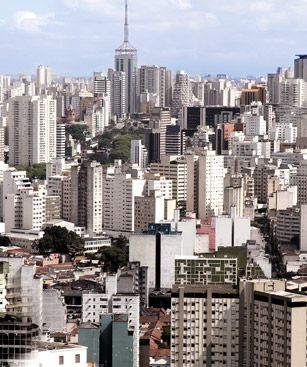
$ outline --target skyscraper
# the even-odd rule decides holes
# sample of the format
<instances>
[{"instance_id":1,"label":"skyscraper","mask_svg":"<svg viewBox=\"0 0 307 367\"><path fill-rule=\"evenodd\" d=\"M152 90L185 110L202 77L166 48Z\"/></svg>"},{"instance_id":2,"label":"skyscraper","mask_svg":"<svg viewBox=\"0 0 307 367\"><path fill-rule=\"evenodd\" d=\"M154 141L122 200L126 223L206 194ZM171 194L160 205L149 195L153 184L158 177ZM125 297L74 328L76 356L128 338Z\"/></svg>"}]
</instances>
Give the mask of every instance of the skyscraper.
<instances>
[{"instance_id":1,"label":"skyscraper","mask_svg":"<svg viewBox=\"0 0 307 367\"><path fill-rule=\"evenodd\" d=\"M112 117L115 116L119 119L125 118L126 114L126 80L125 73L120 71L116 71L112 69L108 69L108 77L111 83L111 111Z\"/></svg>"},{"instance_id":2,"label":"skyscraper","mask_svg":"<svg viewBox=\"0 0 307 367\"><path fill-rule=\"evenodd\" d=\"M49 162L56 157L56 101L50 96L32 97L23 96L10 99L9 110L9 144L10 152L9 161L11 165L24 165Z\"/></svg>"},{"instance_id":3,"label":"skyscraper","mask_svg":"<svg viewBox=\"0 0 307 367\"><path fill-rule=\"evenodd\" d=\"M294 78L304 79L305 82L307 82L307 55L296 55L297 57L294 62Z\"/></svg>"},{"instance_id":4,"label":"skyscraper","mask_svg":"<svg viewBox=\"0 0 307 367\"><path fill-rule=\"evenodd\" d=\"M49 67L48 66L40 65L37 68L37 87L39 88L43 86L47 86L51 85L52 80L51 71Z\"/></svg>"},{"instance_id":5,"label":"skyscraper","mask_svg":"<svg viewBox=\"0 0 307 367\"><path fill-rule=\"evenodd\" d=\"M134 113L136 110L136 84L137 62L137 51L129 42L128 12L128 5L126 0L125 5L125 12L124 41L120 47L116 49L115 54L115 67L116 71L120 71L125 73L126 81L126 113Z\"/></svg>"}]
</instances>

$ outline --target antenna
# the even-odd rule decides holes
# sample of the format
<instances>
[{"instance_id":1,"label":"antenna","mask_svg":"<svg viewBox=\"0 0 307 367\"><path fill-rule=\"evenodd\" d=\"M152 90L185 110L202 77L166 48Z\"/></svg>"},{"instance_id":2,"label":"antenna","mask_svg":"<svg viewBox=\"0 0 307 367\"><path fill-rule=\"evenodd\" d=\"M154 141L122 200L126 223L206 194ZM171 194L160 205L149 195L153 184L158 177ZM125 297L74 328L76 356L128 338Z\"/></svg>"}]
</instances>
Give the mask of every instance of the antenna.
<instances>
[{"instance_id":1,"label":"antenna","mask_svg":"<svg viewBox=\"0 0 307 367\"><path fill-rule=\"evenodd\" d=\"M129 35L128 20L128 4L127 0L125 0L125 18L124 35L124 42L128 42Z\"/></svg>"}]
</instances>

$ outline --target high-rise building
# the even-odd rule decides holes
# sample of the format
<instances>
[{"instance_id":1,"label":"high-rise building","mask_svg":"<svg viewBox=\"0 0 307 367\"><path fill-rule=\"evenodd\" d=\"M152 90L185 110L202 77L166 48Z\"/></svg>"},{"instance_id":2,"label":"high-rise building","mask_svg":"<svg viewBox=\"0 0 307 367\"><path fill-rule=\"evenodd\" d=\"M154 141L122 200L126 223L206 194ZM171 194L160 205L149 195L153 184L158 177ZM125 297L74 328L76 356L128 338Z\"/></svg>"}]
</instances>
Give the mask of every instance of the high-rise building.
<instances>
[{"instance_id":1,"label":"high-rise building","mask_svg":"<svg viewBox=\"0 0 307 367\"><path fill-rule=\"evenodd\" d=\"M239 300L238 293L231 284L214 285L195 286L188 285L180 286L174 286L172 290L171 321L172 332L171 335L171 365L175 367L218 366L239 366Z\"/></svg>"},{"instance_id":2,"label":"high-rise building","mask_svg":"<svg viewBox=\"0 0 307 367\"><path fill-rule=\"evenodd\" d=\"M172 108L174 116L178 116L182 108L186 106L191 106L193 102L193 95L189 78L189 75L187 74L183 71L178 71L176 75L176 79L174 88L173 93Z\"/></svg>"},{"instance_id":3,"label":"high-rise building","mask_svg":"<svg viewBox=\"0 0 307 367\"><path fill-rule=\"evenodd\" d=\"M297 107L307 107L307 82L304 81L304 79L284 79L280 84L280 104L285 105Z\"/></svg>"},{"instance_id":4,"label":"high-rise building","mask_svg":"<svg viewBox=\"0 0 307 367\"><path fill-rule=\"evenodd\" d=\"M109 168L104 178L103 187L104 185L103 194L103 218L104 228L112 230L128 232L134 232L135 196L143 196L145 185L145 180L132 178L130 174L121 173L121 162L116 162L115 167Z\"/></svg>"},{"instance_id":5,"label":"high-rise building","mask_svg":"<svg viewBox=\"0 0 307 367\"><path fill-rule=\"evenodd\" d=\"M120 71L116 71L110 68L108 72L108 77L111 83L111 112L112 116L116 116L117 119L121 119L125 118L126 114L126 77L124 72Z\"/></svg>"},{"instance_id":6,"label":"high-rise building","mask_svg":"<svg viewBox=\"0 0 307 367\"><path fill-rule=\"evenodd\" d=\"M180 126L178 125L167 125L166 129L165 142L165 153L168 155L181 155L184 153L185 147L185 136L184 131L182 131Z\"/></svg>"},{"instance_id":7,"label":"high-rise building","mask_svg":"<svg viewBox=\"0 0 307 367\"><path fill-rule=\"evenodd\" d=\"M185 106L182 110L182 114L181 127L186 130L193 131L197 131L197 129L200 125L202 127L206 125L206 108L204 107L189 107Z\"/></svg>"},{"instance_id":8,"label":"high-rise building","mask_svg":"<svg viewBox=\"0 0 307 367\"><path fill-rule=\"evenodd\" d=\"M59 158L65 158L65 152L66 134L66 127L64 123L58 122L56 125L56 157Z\"/></svg>"},{"instance_id":9,"label":"high-rise building","mask_svg":"<svg viewBox=\"0 0 307 367\"><path fill-rule=\"evenodd\" d=\"M102 166L96 162L84 161L79 165L75 165L71 167L71 188L72 192L71 201L72 205L71 209L72 215L72 222L81 227L85 227L90 235L102 233L102 222L103 218L102 209L103 175Z\"/></svg>"},{"instance_id":10,"label":"high-rise building","mask_svg":"<svg viewBox=\"0 0 307 367\"><path fill-rule=\"evenodd\" d=\"M216 155L215 151L206 150L199 156L198 163L198 188L199 192L198 197L198 218L205 219L212 216L217 216L223 213L224 181L224 157L222 156Z\"/></svg>"},{"instance_id":11,"label":"high-rise building","mask_svg":"<svg viewBox=\"0 0 307 367\"><path fill-rule=\"evenodd\" d=\"M165 200L160 191L156 190L151 192L149 196L139 197L135 197L135 229L134 227L135 232L139 232L146 231L150 223L158 223L164 220L165 208Z\"/></svg>"},{"instance_id":12,"label":"high-rise building","mask_svg":"<svg viewBox=\"0 0 307 367\"><path fill-rule=\"evenodd\" d=\"M95 97L99 97L105 94L109 95L110 96L111 87L110 85L110 81L103 73L99 72L94 72L93 78L94 90L94 95Z\"/></svg>"},{"instance_id":13,"label":"high-rise building","mask_svg":"<svg viewBox=\"0 0 307 367\"><path fill-rule=\"evenodd\" d=\"M307 55L296 55L297 57L298 58L294 60L294 78L303 79L306 83L307 81Z\"/></svg>"},{"instance_id":14,"label":"high-rise building","mask_svg":"<svg viewBox=\"0 0 307 367\"><path fill-rule=\"evenodd\" d=\"M145 144L148 154L148 163L156 163L160 162L160 130L158 129L145 129Z\"/></svg>"},{"instance_id":15,"label":"high-rise building","mask_svg":"<svg viewBox=\"0 0 307 367\"><path fill-rule=\"evenodd\" d=\"M137 63L137 51L129 42L128 12L127 0L126 0L125 9L125 24L124 41L122 45L116 49L115 58L115 71L125 72L125 83L126 91L125 95L126 99L126 113L132 113L136 112L136 97Z\"/></svg>"},{"instance_id":16,"label":"high-rise building","mask_svg":"<svg viewBox=\"0 0 307 367\"><path fill-rule=\"evenodd\" d=\"M266 102L266 89L264 85L254 85L249 89L243 89L241 93L241 105L246 106L244 105L249 105L253 102L260 102L263 104L267 103Z\"/></svg>"},{"instance_id":17,"label":"high-rise building","mask_svg":"<svg viewBox=\"0 0 307 367\"><path fill-rule=\"evenodd\" d=\"M166 153L166 132L167 126L171 124L171 113L170 108L155 107L152 111L151 116L151 122L153 123L154 127L159 129L160 133L160 156L164 156Z\"/></svg>"},{"instance_id":18,"label":"high-rise building","mask_svg":"<svg viewBox=\"0 0 307 367\"><path fill-rule=\"evenodd\" d=\"M17 165L26 165L40 163L45 163L49 162L56 157L56 102L51 96L31 97L23 96L21 97L16 97L10 100L9 109L9 149L10 147L9 163L14 166Z\"/></svg>"},{"instance_id":19,"label":"high-rise building","mask_svg":"<svg viewBox=\"0 0 307 367\"><path fill-rule=\"evenodd\" d=\"M48 66L40 65L37 68L37 78L36 82L37 84L37 88L50 86L52 81L51 71L49 67Z\"/></svg>"},{"instance_id":20,"label":"high-rise building","mask_svg":"<svg viewBox=\"0 0 307 367\"><path fill-rule=\"evenodd\" d=\"M157 96L156 102L156 106L162 107L166 107L166 68L157 66L156 65L152 66L143 65L139 70L139 94L145 93L149 93Z\"/></svg>"},{"instance_id":21,"label":"high-rise building","mask_svg":"<svg viewBox=\"0 0 307 367\"><path fill-rule=\"evenodd\" d=\"M187 162L183 156L161 156L161 162L157 163L152 163L150 166L150 173L159 173L163 176L168 180L172 180L172 191L173 199L177 200L177 205L182 207L186 207L187 193L187 179L188 181L187 172Z\"/></svg>"},{"instance_id":22,"label":"high-rise building","mask_svg":"<svg viewBox=\"0 0 307 367\"><path fill-rule=\"evenodd\" d=\"M130 160L132 164L136 164L138 167L142 168L146 168L148 164L148 154L147 150L144 145L143 145L141 140L132 140L131 143L131 153Z\"/></svg>"}]
</instances>

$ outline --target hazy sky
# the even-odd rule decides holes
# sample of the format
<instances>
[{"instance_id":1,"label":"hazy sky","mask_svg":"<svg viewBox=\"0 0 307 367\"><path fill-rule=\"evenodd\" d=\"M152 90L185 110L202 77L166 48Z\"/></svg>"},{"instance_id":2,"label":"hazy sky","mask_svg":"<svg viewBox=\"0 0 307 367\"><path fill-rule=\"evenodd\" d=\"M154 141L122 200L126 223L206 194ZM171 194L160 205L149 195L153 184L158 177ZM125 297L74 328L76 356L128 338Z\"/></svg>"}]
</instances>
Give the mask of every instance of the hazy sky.
<instances>
[{"instance_id":1,"label":"hazy sky","mask_svg":"<svg viewBox=\"0 0 307 367\"><path fill-rule=\"evenodd\" d=\"M155 64L168 67L173 70L182 69L192 74L225 73L235 76L258 75L275 71L277 66L292 66L294 55L298 53L307 53L307 0L129 0L130 41L138 50L139 64ZM0 0L0 73L34 73L37 64L48 64L55 73L64 75L89 76L94 71L104 71L113 65L114 49L123 42L124 0Z\"/></svg>"}]
</instances>

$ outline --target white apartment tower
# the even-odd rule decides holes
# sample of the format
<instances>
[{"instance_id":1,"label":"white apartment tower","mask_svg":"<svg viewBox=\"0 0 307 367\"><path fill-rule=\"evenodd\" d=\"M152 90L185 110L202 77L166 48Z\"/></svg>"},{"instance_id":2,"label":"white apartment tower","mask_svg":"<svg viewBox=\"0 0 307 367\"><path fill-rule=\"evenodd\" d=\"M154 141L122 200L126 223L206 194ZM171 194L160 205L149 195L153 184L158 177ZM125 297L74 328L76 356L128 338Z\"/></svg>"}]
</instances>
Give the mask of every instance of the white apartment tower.
<instances>
[{"instance_id":1,"label":"white apartment tower","mask_svg":"<svg viewBox=\"0 0 307 367\"><path fill-rule=\"evenodd\" d=\"M130 174L126 174L121 172L120 166L109 168L104 178L103 187L104 185L103 194L103 218L104 228L117 231L130 232L134 232L134 217L135 205L134 201L136 196L143 196L145 185L145 180L137 179L133 179Z\"/></svg>"},{"instance_id":2,"label":"white apartment tower","mask_svg":"<svg viewBox=\"0 0 307 367\"><path fill-rule=\"evenodd\" d=\"M149 93L157 96L156 105L160 107L165 107L166 103L165 104L166 94L166 68L157 66L156 65L152 66L143 65L139 70L139 94L145 93Z\"/></svg>"},{"instance_id":3,"label":"white apartment tower","mask_svg":"<svg viewBox=\"0 0 307 367\"><path fill-rule=\"evenodd\" d=\"M37 68L37 88L39 88L45 86L50 86L52 81L51 69L48 66L40 65Z\"/></svg>"},{"instance_id":4,"label":"white apartment tower","mask_svg":"<svg viewBox=\"0 0 307 367\"><path fill-rule=\"evenodd\" d=\"M126 100L126 113L134 113L136 110L136 96L137 62L137 51L129 42L128 12L128 5L126 0L125 7L125 23L124 42L120 47L116 49L115 58L115 71L125 72L125 78L126 94L125 92Z\"/></svg>"},{"instance_id":5,"label":"white apartment tower","mask_svg":"<svg viewBox=\"0 0 307 367\"><path fill-rule=\"evenodd\" d=\"M49 162L56 157L56 101L50 96L31 97L24 96L11 99L9 105L9 144L10 152L9 161L10 165L24 165Z\"/></svg>"},{"instance_id":6,"label":"white apartment tower","mask_svg":"<svg viewBox=\"0 0 307 367\"><path fill-rule=\"evenodd\" d=\"M206 150L199 156L198 163L198 191L199 189L198 198L198 215L200 219L205 219L212 216L217 216L223 213L224 195L224 157L222 156L216 155L215 151Z\"/></svg>"},{"instance_id":7,"label":"white apartment tower","mask_svg":"<svg viewBox=\"0 0 307 367\"><path fill-rule=\"evenodd\" d=\"M141 140L132 140L131 143L131 156L130 158L131 164L135 164L139 167L142 168L146 168L148 164L148 154L147 150L144 145L143 145Z\"/></svg>"},{"instance_id":8,"label":"white apartment tower","mask_svg":"<svg viewBox=\"0 0 307 367\"><path fill-rule=\"evenodd\" d=\"M307 104L307 87L306 82L302 79L286 79L281 82L280 87L280 104L285 105L299 107L305 107Z\"/></svg>"}]
</instances>

